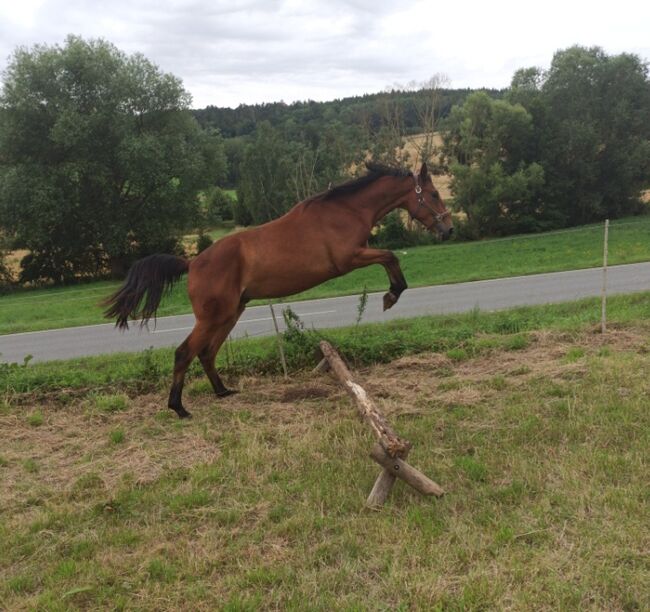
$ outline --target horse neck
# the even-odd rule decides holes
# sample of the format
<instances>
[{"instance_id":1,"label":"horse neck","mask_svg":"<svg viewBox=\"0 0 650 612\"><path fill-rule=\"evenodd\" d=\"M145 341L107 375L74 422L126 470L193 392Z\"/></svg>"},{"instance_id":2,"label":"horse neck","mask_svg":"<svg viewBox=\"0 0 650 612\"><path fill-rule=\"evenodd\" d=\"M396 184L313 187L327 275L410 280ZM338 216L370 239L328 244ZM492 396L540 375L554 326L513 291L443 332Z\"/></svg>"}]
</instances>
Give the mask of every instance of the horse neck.
<instances>
[{"instance_id":1,"label":"horse neck","mask_svg":"<svg viewBox=\"0 0 650 612\"><path fill-rule=\"evenodd\" d=\"M360 196L358 206L370 227L375 226L384 217L393 210L400 206L404 198L413 187L412 180L410 177L383 177L370 185Z\"/></svg>"}]
</instances>

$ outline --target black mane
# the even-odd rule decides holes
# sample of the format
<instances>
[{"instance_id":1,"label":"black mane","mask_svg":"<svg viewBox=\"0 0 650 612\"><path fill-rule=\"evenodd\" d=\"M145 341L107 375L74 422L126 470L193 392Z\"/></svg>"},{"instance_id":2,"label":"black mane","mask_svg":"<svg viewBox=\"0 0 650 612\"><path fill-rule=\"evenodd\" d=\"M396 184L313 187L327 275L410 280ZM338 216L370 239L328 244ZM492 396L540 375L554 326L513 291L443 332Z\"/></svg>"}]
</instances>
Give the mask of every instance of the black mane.
<instances>
[{"instance_id":1,"label":"black mane","mask_svg":"<svg viewBox=\"0 0 650 612\"><path fill-rule=\"evenodd\" d=\"M367 173L359 178L354 179L332 188L312 198L324 201L336 198L340 196L355 193L380 178L386 176L393 176L402 177L411 176L412 172L409 169L392 167L372 162L366 162Z\"/></svg>"}]
</instances>

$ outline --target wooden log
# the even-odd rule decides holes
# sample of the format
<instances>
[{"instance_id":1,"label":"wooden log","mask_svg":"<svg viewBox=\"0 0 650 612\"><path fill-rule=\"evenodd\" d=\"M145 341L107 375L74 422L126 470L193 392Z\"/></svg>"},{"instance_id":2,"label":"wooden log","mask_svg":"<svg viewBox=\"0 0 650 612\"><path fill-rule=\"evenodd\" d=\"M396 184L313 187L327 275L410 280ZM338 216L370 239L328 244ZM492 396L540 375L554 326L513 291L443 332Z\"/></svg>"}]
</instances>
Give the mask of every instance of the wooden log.
<instances>
[{"instance_id":1,"label":"wooden log","mask_svg":"<svg viewBox=\"0 0 650 612\"><path fill-rule=\"evenodd\" d=\"M389 456L380 444L375 444L370 454L371 458L392 473L394 476L403 480L424 495L435 495L439 497L444 495L444 490L436 483L398 457L393 457Z\"/></svg>"},{"instance_id":2,"label":"wooden log","mask_svg":"<svg viewBox=\"0 0 650 612\"><path fill-rule=\"evenodd\" d=\"M384 468L378 476L366 501L366 507L373 509L381 507L387 500L396 481L396 477L391 470ZM407 454L406 452L402 459L406 459Z\"/></svg>"},{"instance_id":3,"label":"wooden log","mask_svg":"<svg viewBox=\"0 0 650 612\"><path fill-rule=\"evenodd\" d=\"M313 368L312 372L313 374L323 372L329 371L330 367L329 363L325 357L323 357L317 365Z\"/></svg>"},{"instance_id":4,"label":"wooden log","mask_svg":"<svg viewBox=\"0 0 650 612\"><path fill-rule=\"evenodd\" d=\"M352 380L352 375L335 349L326 341L320 341L320 347L332 370L348 393L353 398L362 417L369 424L379 443L390 457L398 457L405 456L411 448L411 443L399 437L376 407L363 388Z\"/></svg>"}]
</instances>

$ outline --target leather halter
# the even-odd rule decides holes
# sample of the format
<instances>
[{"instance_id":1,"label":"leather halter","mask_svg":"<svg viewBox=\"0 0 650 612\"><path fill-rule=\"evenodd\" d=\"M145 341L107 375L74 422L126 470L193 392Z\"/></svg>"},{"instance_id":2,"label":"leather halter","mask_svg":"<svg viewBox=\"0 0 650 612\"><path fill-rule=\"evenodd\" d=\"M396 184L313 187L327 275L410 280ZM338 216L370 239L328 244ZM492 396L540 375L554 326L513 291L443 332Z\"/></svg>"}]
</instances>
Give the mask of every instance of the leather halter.
<instances>
[{"instance_id":1,"label":"leather halter","mask_svg":"<svg viewBox=\"0 0 650 612\"><path fill-rule=\"evenodd\" d=\"M418 208L424 208L430 212L434 219L431 224L427 226L425 223L418 219L412 214L411 218L416 220L422 224L429 232L434 225L435 224L440 223L445 217L451 215L451 212L447 209L440 213L436 212L433 208L426 203L419 181L419 176L414 174L415 188L418 204Z\"/></svg>"}]
</instances>

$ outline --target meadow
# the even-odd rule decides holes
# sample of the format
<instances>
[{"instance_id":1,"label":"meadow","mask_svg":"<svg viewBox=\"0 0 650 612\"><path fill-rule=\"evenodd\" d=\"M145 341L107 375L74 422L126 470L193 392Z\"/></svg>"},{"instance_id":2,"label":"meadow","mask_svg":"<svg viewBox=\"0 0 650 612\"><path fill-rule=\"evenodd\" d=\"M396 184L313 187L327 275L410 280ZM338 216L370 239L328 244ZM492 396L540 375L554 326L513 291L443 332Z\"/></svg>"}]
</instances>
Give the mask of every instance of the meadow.
<instances>
[{"instance_id":1,"label":"meadow","mask_svg":"<svg viewBox=\"0 0 650 612\"><path fill-rule=\"evenodd\" d=\"M563 231L474 242L445 243L432 246L417 247L396 251L406 278L411 287L468 281L591 267L602 265L603 226L599 224ZM87 285L23 291L0 297L0 334L14 333L105 322L99 302L117 287L117 282L96 282ZM617 220L610 225L609 261L611 265L650 260L650 215ZM332 280L306 292L293 296L292 300L310 299L360 293L365 286L368 291L381 291L387 289L388 283L384 269L379 266L372 266ZM180 282L163 302L159 311L160 316L186 313L191 311L184 283Z\"/></svg>"},{"instance_id":2,"label":"meadow","mask_svg":"<svg viewBox=\"0 0 650 612\"><path fill-rule=\"evenodd\" d=\"M362 507L379 468L367 457L373 439L342 389L327 374L312 375L314 333L285 338L292 375L286 381L277 372L276 346L270 338L236 341L223 359L227 380L240 394L219 402L195 369L187 387L187 403L195 419L181 422L165 407L169 351L0 368L0 550L0 609L281 610L389 610L582 609L641 610L650 607L648 550L650 515L647 481L650 453L650 382L650 293L613 297L610 302L610 332L597 334L598 301L443 317L430 317L325 332L355 368L357 377L401 433L415 444L409 460L446 488L443 499L423 498L400 483L379 513Z\"/></svg>"}]
</instances>

